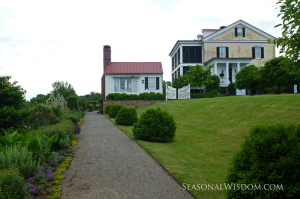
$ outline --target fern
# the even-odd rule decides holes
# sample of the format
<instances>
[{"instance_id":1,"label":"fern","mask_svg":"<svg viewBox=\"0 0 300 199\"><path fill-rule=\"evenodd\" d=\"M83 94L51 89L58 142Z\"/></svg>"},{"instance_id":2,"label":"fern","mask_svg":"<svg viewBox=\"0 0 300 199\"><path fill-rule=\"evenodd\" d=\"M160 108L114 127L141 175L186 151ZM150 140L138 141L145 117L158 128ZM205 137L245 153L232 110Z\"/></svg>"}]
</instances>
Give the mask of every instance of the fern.
<instances>
[{"instance_id":1,"label":"fern","mask_svg":"<svg viewBox=\"0 0 300 199\"><path fill-rule=\"evenodd\" d=\"M22 174L24 178L34 175L38 170L42 169L42 165L38 164L38 162L34 160L32 153L27 149L23 147L19 147L16 146L8 148L7 149L1 152L0 153L0 170L7 168L18 168L20 173Z\"/></svg>"}]
</instances>

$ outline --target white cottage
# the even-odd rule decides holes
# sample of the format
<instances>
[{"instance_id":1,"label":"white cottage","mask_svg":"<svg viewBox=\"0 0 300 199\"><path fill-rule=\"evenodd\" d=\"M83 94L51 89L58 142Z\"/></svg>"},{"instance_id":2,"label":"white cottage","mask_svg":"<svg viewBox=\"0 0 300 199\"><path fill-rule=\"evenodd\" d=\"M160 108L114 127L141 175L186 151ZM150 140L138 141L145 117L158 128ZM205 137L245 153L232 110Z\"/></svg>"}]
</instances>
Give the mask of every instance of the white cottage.
<instances>
[{"instance_id":1,"label":"white cottage","mask_svg":"<svg viewBox=\"0 0 300 199\"><path fill-rule=\"evenodd\" d=\"M152 92L159 93L163 94L163 71L161 62L111 62L111 48L109 45L105 45L103 49L103 68L102 85L102 98L105 99L108 94L113 93L122 93L131 94L148 93Z\"/></svg>"}]
</instances>

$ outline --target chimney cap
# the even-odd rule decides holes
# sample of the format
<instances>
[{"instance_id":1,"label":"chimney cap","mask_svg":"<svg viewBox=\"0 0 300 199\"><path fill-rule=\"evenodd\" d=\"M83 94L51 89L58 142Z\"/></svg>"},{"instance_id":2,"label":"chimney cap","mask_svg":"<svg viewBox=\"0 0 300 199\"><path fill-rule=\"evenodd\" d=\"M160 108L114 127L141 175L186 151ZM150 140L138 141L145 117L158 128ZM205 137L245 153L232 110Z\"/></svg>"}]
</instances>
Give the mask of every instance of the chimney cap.
<instances>
[{"instance_id":1,"label":"chimney cap","mask_svg":"<svg viewBox=\"0 0 300 199\"><path fill-rule=\"evenodd\" d=\"M104 45L104 48L111 48L110 45Z\"/></svg>"}]
</instances>

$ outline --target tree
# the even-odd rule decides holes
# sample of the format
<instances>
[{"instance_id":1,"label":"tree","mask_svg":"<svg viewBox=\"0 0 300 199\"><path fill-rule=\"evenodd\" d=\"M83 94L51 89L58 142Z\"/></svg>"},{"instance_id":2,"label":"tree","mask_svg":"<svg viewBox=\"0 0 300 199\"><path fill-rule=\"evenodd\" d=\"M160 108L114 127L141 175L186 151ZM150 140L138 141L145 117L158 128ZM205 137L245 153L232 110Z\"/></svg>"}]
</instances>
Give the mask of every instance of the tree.
<instances>
[{"instance_id":1,"label":"tree","mask_svg":"<svg viewBox=\"0 0 300 199\"><path fill-rule=\"evenodd\" d=\"M187 81L186 83L186 77L188 76L184 75L182 76L181 76L175 79L172 83L172 87L176 88L177 89L181 88L188 85Z\"/></svg>"},{"instance_id":2,"label":"tree","mask_svg":"<svg viewBox=\"0 0 300 199\"><path fill-rule=\"evenodd\" d=\"M39 103L44 104L45 104L45 102L48 98L49 100L50 94L45 95L41 94L39 94L34 98L30 99L31 104L41 104Z\"/></svg>"},{"instance_id":3,"label":"tree","mask_svg":"<svg viewBox=\"0 0 300 199\"><path fill-rule=\"evenodd\" d=\"M270 40L267 42L275 44L277 47L281 47L280 52L281 53L285 53L286 56L292 60L293 61L285 66L289 69L298 70L300 69L300 20L299 22L300 14L300 4L299 0L280 0L276 3L280 5L280 14L278 14L278 18L280 15L282 20L283 20L282 24L279 24L274 27L277 27L282 26L282 36L272 41Z\"/></svg>"},{"instance_id":4,"label":"tree","mask_svg":"<svg viewBox=\"0 0 300 199\"><path fill-rule=\"evenodd\" d=\"M213 75L208 78L214 82L212 82L208 83L206 86L206 92L209 92L213 90L219 91L217 92L220 93L220 79L217 75Z\"/></svg>"},{"instance_id":5,"label":"tree","mask_svg":"<svg viewBox=\"0 0 300 199\"><path fill-rule=\"evenodd\" d=\"M277 57L270 60L266 62L264 67L262 67L260 71L261 77L261 82L264 87L271 87L276 86L277 88L277 93L279 94L280 92L280 88L292 85L295 83L295 80L293 79L291 74L285 69L284 68L286 62L286 58L282 57Z\"/></svg>"},{"instance_id":6,"label":"tree","mask_svg":"<svg viewBox=\"0 0 300 199\"><path fill-rule=\"evenodd\" d=\"M0 76L0 134L4 135L3 134L5 129L24 127L24 124L25 120L30 113L30 111L25 109L26 105L25 95L26 91L22 88L19 86L17 86L17 81L12 82L14 83L9 82L10 76Z\"/></svg>"},{"instance_id":7,"label":"tree","mask_svg":"<svg viewBox=\"0 0 300 199\"><path fill-rule=\"evenodd\" d=\"M50 92L54 92L53 93L56 98L59 95L57 94L63 95L64 98L68 98L67 97L76 95L77 96L76 92L72 85L67 82L65 84L62 80L61 82L57 81L52 84L53 90Z\"/></svg>"},{"instance_id":8,"label":"tree","mask_svg":"<svg viewBox=\"0 0 300 199\"><path fill-rule=\"evenodd\" d=\"M210 73L210 69L214 66L212 65L210 65L207 69L203 69L203 66L197 64L196 66L189 66L189 69L186 75L186 78L185 83L189 84L193 87L200 87L200 94L201 92L201 87L213 83L213 79L212 81L209 77Z\"/></svg>"},{"instance_id":9,"label":"tree","mask_svg":"<svg viewBox=\"0 0 300 199\"><path fill-rule=\"evenodd\" d=\"M247 89L251 90L251 93L254 94L259 87L260 85L260 79L259 68L254 65L250 65L243 68L237 73L236 74L236 79L235 83L238 89Z\"/></svg>"}]
</instances>

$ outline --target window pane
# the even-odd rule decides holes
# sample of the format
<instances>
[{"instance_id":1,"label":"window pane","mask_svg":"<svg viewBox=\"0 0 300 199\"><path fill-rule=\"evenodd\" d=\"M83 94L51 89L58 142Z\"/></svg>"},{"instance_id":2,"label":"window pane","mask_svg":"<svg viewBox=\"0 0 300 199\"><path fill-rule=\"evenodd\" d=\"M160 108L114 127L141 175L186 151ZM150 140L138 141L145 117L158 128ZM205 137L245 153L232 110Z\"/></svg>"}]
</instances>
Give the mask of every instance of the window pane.
<instances>
[{"instance_id":1,"label":"window pane","mask_svg":"<svg viewBox=\"0 0 300 199\"><path fill-rule=\"evenodd\" d=\"M256 47L255 50L255 58L261 58L260 52L261 54L261 48L260 47Z\"/></svg>"},{"instance_id":2,"label":"window pane","mask_svg":"<svg viewBox=\"0 0 300 199\"><path fill-rule=\"evenodd\" d=\"M226 56L226 52L225 47L221 47L219 48L220 52L220 56L221 58L225 58Z\"/></svg>"},{"instance_id":3,"label":"window pane","mask_svg":"<svg viewBox=\"0 0 300 199\"><path fill-rule=\"evenodd\" d=\"M132 92L132 80L133 79L129 78L127 80L127 92Z\"/></svg>"},{"instance_id":4,"label":"window pane","mask_svg":"<svg viewBox=\"0 0 300 199\"><path fill-rule=\"evenodd\" d=\"M114 84L115 92L119 92L119 79L115 79L114 82Z\"/></svg>"},{"instance_id":5,"label":"window pane","mask_svg":"<svg viewBox=\"0 0 300 199\"><path fill-rule=\"evenodd\" d=\"M120 90L121 92L125 92L125 79L120 79Z\"/></svg>"},{"instance_id":6,"label":"window pane","mask_svg":"<svg viewBox=\"0 0 300 199\"><path fill-rule=\"evenodd\" d=\"M137 79L133 79L133 92L137 92Z\"/></svg>"},{"instance_id":7,"label":"window pane","mask_svg":"<svg viewBox=\"0 0 300 199\"><path fill-rule=\"evenodd\" d=\"M237 36L242 36L242 28L237 28Z\"/></svg>"},{"instance_id":8,"label":"window pane","mask_svg":"<svg viewBox=\"0 0 300 199\"><path fill-rule=\"evenodd\" d=\"M155 89L155 77L149 77L148 80L148 88L151 89Z\"/></svg>"}]
</instances>

